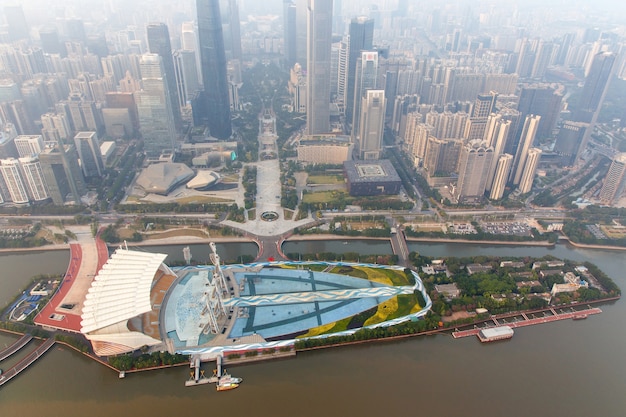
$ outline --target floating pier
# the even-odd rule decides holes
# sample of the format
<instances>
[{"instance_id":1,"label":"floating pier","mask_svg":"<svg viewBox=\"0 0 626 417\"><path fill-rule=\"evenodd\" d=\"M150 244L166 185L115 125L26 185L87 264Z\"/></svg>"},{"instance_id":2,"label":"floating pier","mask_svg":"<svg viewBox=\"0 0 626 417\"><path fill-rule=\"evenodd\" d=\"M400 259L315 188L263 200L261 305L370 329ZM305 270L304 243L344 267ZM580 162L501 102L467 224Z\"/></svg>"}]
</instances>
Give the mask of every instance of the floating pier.
<instances>
[{"instance_id":1,"label":"floating pier","mask_svg":"<svg viewBox=\"0 0 626 417\"><path fill-rule=\"evenodd\" d=\"M534 325L569 319L579 319L583 316L587 317L587 316L601 313L603 311L599 308L591 308L582 310L567 312L558 312L553 308L541 312L532 313L537 314L550 312L552 315L545 315L541 317L531 317L529 318L527 313L520 313L499 318L494 316L490 319L494 322L495 326L500 326L505 325L511 328L516 328ZM489 326L487 327L470 329L466 330L457 330L452 333L452 336L456 339L471 336L477 336L480 331L493 326ZM504 318L521 317L521 320L508 322L503 320Z\"/></svg>"}]
</instances>

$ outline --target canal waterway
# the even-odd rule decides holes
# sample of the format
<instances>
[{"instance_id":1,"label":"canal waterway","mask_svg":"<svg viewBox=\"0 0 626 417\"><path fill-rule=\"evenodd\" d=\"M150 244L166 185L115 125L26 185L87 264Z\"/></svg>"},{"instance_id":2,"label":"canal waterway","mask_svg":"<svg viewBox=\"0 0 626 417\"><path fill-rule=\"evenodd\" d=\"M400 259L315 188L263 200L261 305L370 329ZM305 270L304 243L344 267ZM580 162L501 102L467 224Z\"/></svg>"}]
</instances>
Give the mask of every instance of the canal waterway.
<instances>
[{"instance_id":1,"label":"canal waterway","mask_svg":"<svg viewBox=\"0 0 626 417\"><path fill-rule=\"evenodd\" d=\"M82 416L151 416L209 414L272 416L382 416L386 415L475 416L623 416L626 409L626 397L623 393L626 386L626 303L618 301L600 306L604 312L581 321L565 321L517 329L513 340L482 345L474 338L455 340L449 335L410 338L405 340L329 349L298 354L297 358L234 367L228 371L245 380L238 390L217 393L212 386L183 387L190 370L186 367L130 375L119 381L116 373L66 348L55 348L28 370L0 389L0 415L39 416L43 415ZM548 254L561 258L594 262L617 282L621 288L626 289L626 255L621 252L576 249L562 244L553 248L447 243L409 243L410 249L433 257L486 255L539 257ZM69 262L67 250L13 255L0 254L0 305L4 305L36 273L62 273ZM287 242L283 252L391 253L390 244L385 241L350 242L344 245L342 241L324 242ZM249 244L233 243L218 247L218 251L232 251L234 255L221 255L225 259L234 259L238 250L250 250ZM168 261L182 259L182 245L143 249L171 253ZM199 256L204 246L191 246L192 255ZM1 335L0 348L15 339Z\"/></svg>"}]
</instances>

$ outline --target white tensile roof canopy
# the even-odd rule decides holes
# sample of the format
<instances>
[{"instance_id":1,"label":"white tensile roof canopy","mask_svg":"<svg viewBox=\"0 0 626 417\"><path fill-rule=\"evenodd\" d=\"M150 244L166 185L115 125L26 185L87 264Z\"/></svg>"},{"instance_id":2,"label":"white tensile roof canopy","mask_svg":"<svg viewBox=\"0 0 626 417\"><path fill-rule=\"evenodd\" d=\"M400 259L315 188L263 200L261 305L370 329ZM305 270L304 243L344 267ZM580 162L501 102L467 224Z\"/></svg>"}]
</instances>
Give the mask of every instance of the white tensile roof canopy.
<instances>
[{"instance_id":1,"label":"white tensile roof canopy","mask_svg":"<svg viewBox=\"0 0 626 417\"><path fill-rule=\"evenodd\" d=\"M157 254L121 249L116 250L111 257L98 273L87 293L82 312L81 333L86 334L128 320L147 312L151 311L150 293L152 282L158 269L167 256L166 254Z\"/></svg>"}]
</instances>

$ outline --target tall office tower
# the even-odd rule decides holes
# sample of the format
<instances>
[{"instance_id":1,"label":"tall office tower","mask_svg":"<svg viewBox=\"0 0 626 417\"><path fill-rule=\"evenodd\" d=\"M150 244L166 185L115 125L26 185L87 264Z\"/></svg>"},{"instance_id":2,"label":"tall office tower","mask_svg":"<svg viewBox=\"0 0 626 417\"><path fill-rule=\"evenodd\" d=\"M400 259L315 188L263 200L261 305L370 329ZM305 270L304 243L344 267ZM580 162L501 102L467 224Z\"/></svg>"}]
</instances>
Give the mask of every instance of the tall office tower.
<instances>
[{"instance_id":1,"label":"tall office tower","mask_svg":"<svg viewBox=\"0 0 626 417\"><path fill-rule=\"evenodd\" d=\"M306 77L300 65L296 63L290 72L290 79L288 85L288 90L292 97L292 104L293 112L302 113L308 113L306 108L307 104L306 93L307 95Z\"/></svg>"},{"instance_id":2,"label":"tall office tower","mask_svg":"<svg viewBox=\"0 0 626 417\"><path fill-rule=\"evenodd\" d=\"M307 15L307 134L311 135L315 134L328 133L330 129L330 75L332 32L332 6L333 0L308 0Z\"/></svg>"},{"instance_id":3,"label":"tall office tower","mask_svg":"<svg viewBox=\"0 0 626 417\"><path fill-rule=\"evenodd\" d=\"M150 53L159 55L161 58L166 81L167 81L167 87L176 129L178 131L182 128L182 124L176 78L168 28L166 24L162 23L152 23L147 26L147 33L148 45Z\"/></svg>"},{"instance_id":4,"label":"tall office tower","mask_svg":"<svg viewBox=\"0 0 626 417\"><path fill-rule=\"evenodd\" d=\"M229 99L231 111L239 111L243 109L243 104L241 101L239 94L239 90L243 85L241 69L241 61L237 59L233 59L228 61L227 70L228 81L229 87Z\"/></svg>"},{"instance_id":5,"label":"tall office tower","mask_svg":"<svg viewBox=\"0 0 626 417\"><path fill-rule=\"evenodd\" d=\"M532 148L528 150L528 154L522 174L519 185L518 190L520 194L525 194L531 191L534 178L537 167L542 153L541 149L537 148Z\"/></svg>"},{"instance_id":6,"label":"tall office tower","mask_svg":"<svg viewBox=\"0 0 626 417\"><path fill-rule=\"evenodd\" d=\"M66 34L69 40L77 42L87 43L87 37L85 31L84 24L82 20L77 18L70 18L65 21Z\"/></svg>"},{"instance_id":7,"label":"tall office tower","mask_svg":"<svg viewBox=\"0 0 626 417\"><path fill-rule=\"evenodd\" d=\"M495 166L495 170L492 183L490 188L489 200L500 200L503 196L504 192L510 172L512 164L513 156L505 153L498 158Z\"/></svg>"},{"instance_id":8,"label":"tall office tower","mask_svg":"<svg viewBox=\"0 0 626 417\"><path fill-rule=\"evenodd\" d=\"M408 115L414 111L419 103L419 96L415 95L399 95L394 97L393 110L391 118L387 123L396 137L403 137L406 131L408 120ZM388 106L389 108L389 101Z\"/></svg>"},{"instance_id":9,"label":"tall office tower","mask_svg":"<svg viewBox=\"0 0 626 417\"><path fill-rule=\"evenodd\" d=\"M626 153L619 153L615 155L604 181L603 185L600 191L599 198L601 203L610 205L615 203L622 195L625 183L624 179L626 175Z\"/></svg>"},{"instance_id":10,"label":"tall office tower","mask_svg":"<svg viewBox=\"0 0 626 417\"><path fill-rule=\"evenodd\" d=\"M183 50L190 51L197 51L197 36L194 24L194 22L183 22L181 26L181 46Z\"/></svg>"},{"instance_id":11,"label":"tall office tower","mask_svg":"<svg viewBox=\"0 0 626 417\"><path fill-rule=\"evenodd\" d=\"M15 128L10 122L4 125L0 125L0 159L4 159L18 156L15 140L17 137L17 132Z\"/></svg>"},{"instance_id":12,"label":"tall office tower","mask_svg":"<svg viewBox=\"0 0 626 417\"><path fill-rule=\"evenodd\" d=\"M38 133L33 121L33 120L24 104L23 100L13 100L15 101L0 102L0 111L1 119L14 125L18 134L34 134Z\"/></svg>"},{"instance_id":13,"label":"tall office tower","mask_svg":"<svg viewBox=\"0 0 626 417\"><path fill-rule=\"evenodd\" d=\"M31 200L36 202L46 200L49 196L40 162L37 156L30 156L19 158L19 161L22 173L23 182L25 183L28 195Z\"/></svg>"},{"instance_id":14,"label":"tall office tower","mask_svg":"<svg viewBox=\"0 0 626 417\"><path fill-rule=\"evenodd\" d=\"M218 0L196 0L198 24L202 77L204 89L206 114L202 117L207 119L211 136L224 140L229 138L232 132L227 71L227 64L225 55L223 35Z\"/></svg>"},{"instance_id":15,"label":"tall office tower","mask_svg":"<svg viewBox=\"0 0 626 417\"><path fill-rule=\"evenodd\" d=\"M22 179L20 171L19 161L14 158L9 158L0 160L0 171L5 184L6 184L10 201L16 204L25 204L29 202L29 197Z\"/></svg>"},{"instance_id":16,"label":"tall office tower","mask_svg":"<svg viewBox=\"0 0 626 417\"><path fill-rule=\"evenodd\" d=\"M426 148L426 152L423 165L428 173L429 178L441 176L448 176L457 171L461 149L463 145L462 140L458 139L439 139L430 135Z\"/></svg>"},{"instance_id":17,"label":"tall office tower","mask_svg":"<svg viewBox=\"0 0 626 417\"><path fill-rule=\"evenodd\" d=\"M565 121L557 136L554 148L555 152L561 155L561 163L565 166L571 166L574 164L580 148L586 134L588 124L579 122Z\"/></svg>"},{"instance_id":18,"label":"tall office tower","mask_svg":"<svg viewBox=\"0 0 626 417\"><path fill-rule=\"evenodd\" d=\"M10 41L15 41L29 38L29 28L21 5L17 6L4 6L4 11L7 27L8 37Z\"/></svg>"},{"instance_id":19,"label":"tall office tower","mask_svg":"<svg viewBox=\"0 0 626 417\"><path fill-rule=\"evenodd\" d=\"M178 106L181 107L186 107L188 102L195 93L201 89L198 77L195 54L193 51L175 50L173 54L177 93L179 101Z\"/></svg>"},{"instance_id":20,"label":"tall office tower","mask_svg":"<svg viewBox=\"0 0 626 417\"><path fill-rule=\"evenodd\" d=\"M283 26L284 54L286 67L291 68L295 65L297 57L296 52L297 52L296 37L297 30L296 25L296 4L291 0L283 0Z\"/></svg>"},{"instance_id":21,"label":"tall office tower","mask_svg":"<svg viewBox=\"0 0 626 417\"><path fill-rule=\"evenodd\" d=\"M307 70L308 29L308 0L295 0L296 10L296 31L295 35L296 47L296 62L300 64L305 71Z\"/></svg>"},{"instance_id":22,"label":"tall office tower","mask_svg":"<svg viewBox=\"0 0 626 417\"><path fill-rule=\"evenodd\" d=\"M34 156L39 154L44 148L44 143L42 135L20 135L15 138L14 142L19 158Z\"/></svg>"},{"instance_id":23,"label":"tall office tower","mask_svg":"<svg viewBox=\"0 0 626 417\"><path fill-rule=\"evenodd\" d=\"M59 143L66 143L67 139L70 137L72 130L71 126L66 115L64 114L47 113L41 116L42 130L43 140L46 145L55 145Z\"/></svg>"},{"instance_id":24,"label":"tall office tower","mask_svg":"<svg viewBox=\"0 0 626 417\"><path fill-rule=\"evenodd\" d=\"M144 54L141 59L141 68L143 89L135 93L135 101L137 106L140 130L144 141L144 150L150 156L158 156L165 151L172 151L175 146L176 133L172 108L168 89L161 58L158 54Z\"/></svg>"},{"instance_id":25,"label":"tall office tower","mask_svg":"<svg viewBox=\"0 0 626 417\"><path fill-rule=\"evenodd\" d=\"M450 111L445 111L442 113L432 111L426 114L425 122L434 127L433 136L440 138L463 138L466 125L469 120L469 115L464 112L451 113Z\"/></svg>"},{"instance_id":26,"label":"tall office tower","mask_svg":"<svg viewBox=\"0 0 626 417\"><path fill-rule=\"evenodd\" d=\"M552 58L555 48L555 44L551 42L548 42L541 40L538 45L532 69L531 70L531 78L541 79L545 77L544 76L548 67L551 63Z\"/></svg>"},{"instance_id":27,"label":"tall office tower","mask_svg":"<svg viewBox=\"0 0 626 417\"><path fill-rule=\"evenodd\" d=\"M472 108L471 117L474 118L486 118L492 113L496 111L495 107L498 95L498 92L492 91L488 94L478 94L476 99Z\"/></svg>"},{"instance_id":28,"label":"tall office tower","mask_svg":"<svg viewBox=\"0 0 626 417\"><path fill-rule=\"evenodd\" d=\"M616 55L608 52L601 52L594 56L589 73L586 79L581 95L576 116L576 121L590 123L594 123L601 108L605 96L609 86L616 60Z\"/></svg>"},{"instance_id":29,"label":"tall office tower","mask_svg":"<svg viewBox=\"0 0 626 417\"><path fill-rule=\"evenodd\" d=\"M348 43L345 38L335 44L337 48L337 80L336 85L337 85L335 94L336 96L336 101L342 114L345 114L345 108L347 89L347 78L348 56ZM331 91L332 93L332 86Z\"/></svg>"},{"instance_id":30,"label":"tall office tower","mask_svg":"<svg viewBox=\"0 0 626 417\"><path fill-rule=\"evenodd\" d=\"M342 0L334 0L333 3L333 20L332 18L333 23L332 30L334 34L343 35L344 33L344 28L342 12Z\"/></svg>"},{"instance_id":31,"label":"tall office tower","mask_svg":"<svg viewBox=\"0 0 626 417\"><path fill-rule=\"evenodd\" d=\"M95 101L86 99L81 93L71 93L67 101L60 102L56 107L58 112L60 108L64 107L66 116L71 126L73 131L86 130L90 130L97 131L103 126L101 112L96 106Z\"/></svg>"},{"instance_id":32,"label":"tall office tower","mask_svg":"<svg viewBox=\"0 0 626 417\"><path fill-rule=\"evenodd\" d=\"M525 118L529 114L541 115L541 119L537 133L537 139L543 139L552 137L552 132L556 125L561 109L562 95L558 92L550 84L523 84L519 96L518 110L521 114L521 118Z\"/></svg>"},{"instance_id":33,"label":"tall office tower","mask_svg":"<svg viewBox=\"0 0 626 417\"><path fill-rule=\"evenodd\" d=\"M100 146L96 132L78 132L74 137L74 143L76 147L81 164L82 173L85 178L96 177L101 177L104 173L105 169L100 150Z\"/></svg>"},{"instance_id":34,"label":"tall office tower","mask_svg":"<svg viewBox=\"0 0 626 417\"><path fill-rule=\"evenodd\" d=\"M576 33L565 33L562 37L558 46L558 49L555 61L555 65L565 65L567 57L569 53L576 36Z\"/></svg>"},{"instance_id":35,"label":"tall office tower","mask_svg":"<svg viewBox=\"0 0 626 417\"><path fill-rule=\"evenodd\" d=\"M349 48L347 74L347 82L345 106L346 112L346 119L348 123L352 123L355 96L354 94L357 62L361 55L361 51L365 50L368 51L373 49L373 41L374 21L366 17L358 17L352 19L349 28Z\"/></svg>"},{"instance_id":36,"label":"tall office tower","mask_svg":"<svg viewBox=\"0 0 626 417\"><path fill-rule=\"evenodd\" d=\"M504 147L504 152L514 155L518 143L516 135L519 124L521 123L520 112L517 110L509 108L504 108L497 111L502 117L503 120L507 120L511 122L511 125L509 129L509 134Z\"/></svg>"},{"instance_id":37,"label":"tall office tower","mask_svg":"<svg viewBox=\"0 0 626 417\"><path fill-rule=\"evenodd\" d=\"M141 83L138 81L141 77L140 70L137 79L133 77L130 71L126 71L124 78L119 82L119 86L118 90L121 92L133 93L137 91L141 90Z\"/></svg>"},{"instance_id":38,"label":"tall office tower","mask_svg":"<svg viewBox=\"0 0 626 417\"><path fill-rule=\"evenodd\" d=\"M484 195L489 172L493 157L493 149L486 146L485 142L481 140L473 140L465 144L461 149L459 158L458 179L455 196L459 202L480 200Z\"/></svg>"},{"instance_id":39,"label":"tall office tower","mask_svg":"<svg viewBox=\"0 0 626 417\"><path fill-rule=\"evenodd\" d=\"M47 111L47 107L42 84L39 79L29 79L23 83L20 90L23 98L24 104L28 111L29 115L35 119L39 118L44 113Z\"/></svg>"},{"instance_id":40,"label":"tall office tower","mask_svg":"<svg viewBox=\"0 0 626 417\"><path fill-rule=\"evenodd\" d=\"M193 52L195 58L197 74L196 78L199 80L199 84L202 85L202 77L200 57L199 55L198 46L197 30L194 22L183 22L181 32L181 42L182 50L187 51Z\"/></svg>"},{"instance_id":41,"label":"tall office tower","mask_svg":"<svg viewBox=\"0 0 626 417\"><path fill-rule=\"evenodd\" d=\"M533 44L527 39L522 39L519 48L517 56L517 64L515 69L515 73L519 75L520 78L526 78L530 77L532 71L532 67L535 59L535 53L533 49Z\"/></svg>"},{"instance_id":42,"label":"tall office tower","mask_svg":"<svg viewBox=\"0 0 626 417\"><path fill-rule=\"evenodd\" d=\"M463 138L467 140L483 140L487 126L487 118L469 118L466 123L465 129L463 134Z\"/></svg>"},{"instance_id":43,"label":"tall office tower","mask_svg":"<svg viewBox=\"0 0 626 417\"><path fill-rule=\"evenodd\" d=\"M225 53L227 60L235 59L242 60L241 40L240 30L239 11L238 0L219 0L219 6L221 14L221 19L223 35Z\"/></svg>"},{"instance_id":44,"label":"tall office tower","mask_svg":"<svg viewBox=\"0 0 626 417\"><path fill-rule=\"evenodd\" d=\"M511 172L510 182L516 186L520 184L522 173L528 157L528 151L531 147L534 141L541 117L537 115L528 115L525 120L520 139L515 155Z\"/></svg>"},{"instance_id":45,"label":"tall office tower","mask_svg":"<svg viewBox=\"0 0 626 417\"><path fill-rule=\"evenodd\" d=\"M384 90L368 90L365 97L362 99L361 110L359 136L359 158L363 160L375 160L380 159L382 153L384 121L386 102L384 95Z\"/></svg>"},{"instance_id":46,"label":"tall office tower","mask_svg":"<svg viewBox=\"0 0 626 417\"><path fill-rule=\"evenodd\" d=\"M352 117L353 128L352 129L352 134L353 140L357 135L360 124L360 120L362 99L366 97L368 90L373 90L377 88L378 62L378 51L361 51L357 63L355 72L354 87L353 93L354 93Z\"/></svg>"},{"instance_id":47,"label":"tall office tower","mask_svg":"<svg viewBox=\"0 0 626 417\"><path fill-rule=\"evenodd\" d=\"M20 100L21 98L20 88L16 82L9 78L0 79L0 102L6 102L16 100Z\"/></svg>"},{"instance_id":48,"label":"tall office tower","mask_svg":"<svg viewBox=\"0 0 626 417\"><path fill-rule=\"evenodd\" d=\"M423 117L420 113L412 112L407 115L404 134L403 133L404 150L414 157L414 166L420 166L424 158L429 137L432 136L433 127L426 124L422 123Z\"/></svg>"},{"instance_id":49,"label":"tall office tower","mask_svg":"<svg viewBox=\"0 0 626 417\"><path fill-rule=\"evenodd\" d=\"M496 165L499 161L499 157L504 153L504 149L508 138L511 125L511 121L502 119L501 115L495 115L495 114L489 117L488 126L485 136L485 140L488 146L494 148L494 154L492 164L489 171L488 180L486 188L487 192L491 190L491 184L493 183L495 172L497 168Z\"/></svg>"},{"instance_id":50,"label":"tall office tower","mask_svg":"<svg viewBox=\"0 0 626 417\"><path fill-rule=\"evenodd\" d=\"M45 27L39 30L39 35L41 46L44 52L48 54L57 54L65 57L65 50L64 46L60 41L58 32L55 27Z\"/></svg>"},{"instance_id":51,"label":"tall office tower","mask_svg":"<svg viewBox=\"0 0 626 417\"><path fill-rule=\"evenodd\" d=\"M85 193L85 187L78 161L78 157L74 145L59 145L54 147L45 149L40 153L39 158L44 178L48 188L48 192L55 205L63 205L70 202L74 202L74 204L79 204L81 195Z\"/></svg>"},{"instance_id":52,"label":"tall office tower","mask_svg":"<svg viewBox=\"0 0 626 417\"><path fill-rule=\"evenodd\" d=\"M104 77L110 78L116 85L123 79L130 66L130 62L127 56L121 54L113 55L101 58L100 62L102 67Z\"/></svg>"}]
</instances>

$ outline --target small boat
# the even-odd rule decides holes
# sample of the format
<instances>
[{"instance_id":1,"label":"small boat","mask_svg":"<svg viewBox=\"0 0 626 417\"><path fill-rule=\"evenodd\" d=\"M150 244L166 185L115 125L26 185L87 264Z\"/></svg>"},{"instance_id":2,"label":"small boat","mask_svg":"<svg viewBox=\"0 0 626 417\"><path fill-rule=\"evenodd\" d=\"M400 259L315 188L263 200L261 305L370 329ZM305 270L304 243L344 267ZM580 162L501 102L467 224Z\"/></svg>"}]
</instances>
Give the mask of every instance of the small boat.
<instances>
[{"instance_id":1,"label":"small boat","mask_svg":"<svg viewBox=\"0 0 626 417\"><path fill-rule=\"evenodd\" d=\"M577 314L572 317L573 320L583 320L587 318L589 316L586 314Z\"/></svg>"},{"instance_id":2,"label":"small boat","mask_svg":"<svg viewBox=\"0 0 626 417\"><path fill-rule=\"evenodd\" d=\"M217 391L222 391L229 390L237 388L242 381L242 378L234 377L229 374L225 372L219 379L216 386Z\"/></svg>"},{"instance_id":3,"label":"small boat","mask_svg":"<svg viewBox=\"0 0 626 417\"><path fill-rule=\"evenodd\" d=\"M216 390L218 391L222 391L231 390L236 388L240 385L236 383L221 383L221 382L216 385Z\"/></svg>"}]
</instances>

